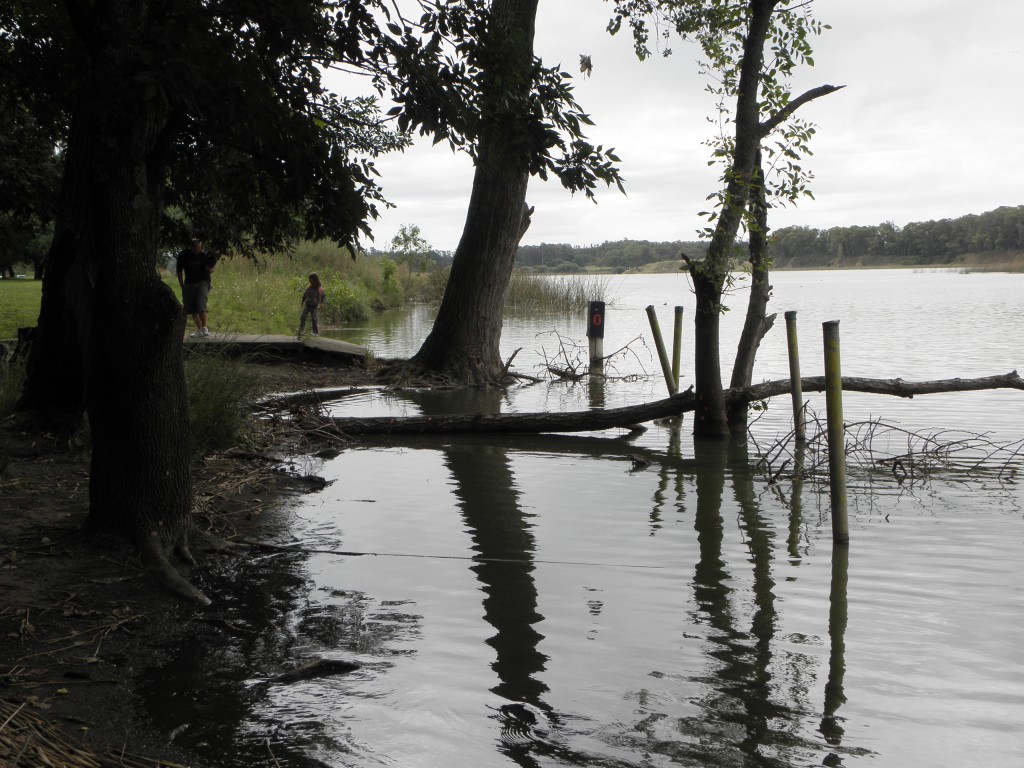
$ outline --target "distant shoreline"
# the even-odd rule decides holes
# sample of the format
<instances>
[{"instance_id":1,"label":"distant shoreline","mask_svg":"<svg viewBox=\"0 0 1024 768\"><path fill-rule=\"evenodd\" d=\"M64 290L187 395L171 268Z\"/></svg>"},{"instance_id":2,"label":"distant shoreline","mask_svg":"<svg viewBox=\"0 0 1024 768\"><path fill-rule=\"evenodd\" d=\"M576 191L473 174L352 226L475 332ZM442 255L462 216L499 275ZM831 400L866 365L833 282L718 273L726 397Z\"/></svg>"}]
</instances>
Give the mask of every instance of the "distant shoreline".
<instances>
[{"instance_id":1,"label":"distant shoreline","mask_svg":"<svg viewBox=\"0 0 1024 768\"><path fill-rule=\"evenodd\" d=\"M923 271L939 270L960 272L965 274L987 272L1024 273L1024 252L988 252L977 254L966 254L948 263L923 262L907 263L866 263L815 265L797 265L771 266L769 272L856 270L883 269L907 269ZM625 275L648 274L675 274L682 270L679 261L661 261L620 271L614 270L582 270L578 272L544 272L543 274L577 275L598 274ZM533 270L526 269L522 271L529 272Z\"/></svg>"}]
</instances>

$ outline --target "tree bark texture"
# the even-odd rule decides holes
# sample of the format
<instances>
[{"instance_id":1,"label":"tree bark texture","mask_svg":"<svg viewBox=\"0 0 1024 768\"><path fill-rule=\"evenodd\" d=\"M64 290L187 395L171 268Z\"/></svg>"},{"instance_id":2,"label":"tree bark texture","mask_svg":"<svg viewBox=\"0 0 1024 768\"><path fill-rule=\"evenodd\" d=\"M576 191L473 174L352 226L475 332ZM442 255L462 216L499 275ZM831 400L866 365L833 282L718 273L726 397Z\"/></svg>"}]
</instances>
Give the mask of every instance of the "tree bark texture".
<instances>
[{"instance_id":1,"label":"tree bark texture","mask_svg":"<svg viewBox=\"0 0 1024 768\"><path fill-rule=\"evenodd\" d=\"M504 55L487 58L498 71L488 73L489 89L484 99L498 111L484 117L489 124L479 138L474 179L465 223L442 302L430 334L410 361L412 365L470 384L496 383L504 371L500 355L502 314L517 247L529 223L529 210L525 203L529 178L528 159L519 156L506 128L516 122L515 107L525 104L529 94L535 20L538 0L495 0L491 10L493 31L488 43L499 46Z\"/></svg>"},{"instance_id":2,"label":"tree bark texture","mask_svg":"<svg viewBox=\"0 0 1024 768\"><path fill-rule=\"evenodd\" d=\"M744 325L739 340L730 383L732 388L749 386L752 382L753 370L761 341L774 324L775 314L768 316L766 312L772 288L769 282L767 243L768 226L761 153L759 149L756 159L754 185L748 207L751 215L751 224L749 234L749 263L751 267L751 285ZM748 410L747 404L738 401L728 404L727 409L729 429L734 436L746 434Z\"/></svg>"},{"instance_id":3,"label":"tree bark texture","mask_svg":"<svg viewBox=\"0 0 1024 768\"><path fill-rule=\"evenodd\" d=\"M73 113L54 241L45 275L38 335L31 352L23 406L39 414L57 408L66 416L85 408L92 438L88 529L127 536L146 552L164 557L172 547L184 547L191 511L190 453L187 402L181 344L186 319L172 291L161 282L155 265L163 170L163 130L169 115L165 102L146 89L149 65L145 60L146 5L117 0L86 12L69 3L71 21L90 52L90 76L82 82Z\"/></svg>"},{"instance_id":4,"label":"tree bark texture","mask_svg":"<svg viewBox=\"0 0 1024 768\"><path fill-rule=\"evenodd\" d=\"M620 427L628 428L644 422L699 410L700 403L693 393L688 391L668 398L636 406L564 413L551 413L440 415L404 417L337 417L325 419L345 434L354 435L484 434L489 433L525 433L594 431ZM843 391L890 395L911 398L915 395L1008 388L1024 391L1024 380L1014 371L1007 374L970 379L950 379L919 382L907 382L900 379L873 379L854 377L843 379ZM783 379L746 387L731 388L722 392L725 403L748 403L790 393L791 380ZM824 392L825 376L801 378L803 392Z\"/></svg>"}]
</instances>

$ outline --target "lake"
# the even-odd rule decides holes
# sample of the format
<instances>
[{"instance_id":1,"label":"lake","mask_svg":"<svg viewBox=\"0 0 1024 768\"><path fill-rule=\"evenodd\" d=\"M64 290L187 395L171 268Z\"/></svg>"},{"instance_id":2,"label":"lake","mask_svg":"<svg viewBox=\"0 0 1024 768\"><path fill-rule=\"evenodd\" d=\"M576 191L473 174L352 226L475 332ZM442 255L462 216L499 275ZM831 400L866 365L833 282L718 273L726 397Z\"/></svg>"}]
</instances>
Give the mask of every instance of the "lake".
<instances>
[{"instance_id":1,"label":"lake","mask_svg":"<svg viewBox=\"0 0 1024 768\"><path fill-rule=\"evenodd\" d=\"M266 556L209 576L252 584L246 600L222 610L260 630L246 640L214 647L202 637L171 652L167 667L154 673L147 709L183 742L208 745L213 765L350 766L1011 766L1024 764L1024 502L1019 461L998 471L965 472L959 457L1024 440L1024 392L1009 390L897 398L844 393L847 423L875 422L876 441L850 447L850 546L832 546L828 483L778 470L793 451L769 449L792 429L790 397L776 398L754 425L746 448L693 443L688 417L627 438L625 430L573 435L421 438L360 443L330 460L310 460L303 468L332 482L288 507L294 538L309 554ZM916 380L995 375L1024 368L1023 275L864 270L776 273L771 308L780 318L761 346L754 381L788 377L783 311L797 310L803 376L823 374L821 322L839 319L843 375ZM361 394L339 400L331 409L340 415L571 410L642 403L666 395L644 308L654 304L671 348L674 305L685 306L681 382L692 382L692 297L684 275L610 277L604 353L622 349L600 381L529 383L506 392ZM508 314L502 355L517 353L514 370L540 377L547 361L586 365L585 316ZM378 317L369 327L338 332L383 358L414 353L429 329L430 311L419 309ZM350 658L364 665L352 674L277 686L222 671L315 657ZM903 477L867 465L917 446L946 444L982 434L981 444L953 443L950 467ZM747 295L739 288L722 323L723 370L729 372ZM206 724L179 700L200 683L208 688ZM825 417L823 398L809 394L810 407ZM756 464L758 447L770 453L771 468Z\"/></svg>"}]
</instances>

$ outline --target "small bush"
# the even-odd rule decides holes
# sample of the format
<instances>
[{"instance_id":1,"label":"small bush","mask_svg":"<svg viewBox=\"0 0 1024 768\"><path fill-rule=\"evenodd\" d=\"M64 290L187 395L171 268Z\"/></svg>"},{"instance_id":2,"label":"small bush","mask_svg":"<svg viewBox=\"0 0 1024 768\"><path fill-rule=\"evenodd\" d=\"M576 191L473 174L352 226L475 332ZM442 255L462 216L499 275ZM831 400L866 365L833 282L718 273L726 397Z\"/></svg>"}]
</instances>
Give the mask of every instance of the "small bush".
<instances>
[{"instance_id":1,"label":"small bush","mask_svg":"<svg viewBox=\"0 0 1024 768\"><path fill-rule=\"evenodd\" d=\"M258 379L245 368L246 357L231 357L225 354L205 351L201 352L186 352L185 369L193 451L224 450L246 440L249 421L248 405L257 388Z\"/></svg>"},{"instance_id":2,"label":"small bush","mask_svg":"<svg viewBox=\"0 0 1024 768\"><path fill-rule=\"evenodd\" d=\"M320 323L330 325L336 325L349 322L359 322L368 318L372 311L371 299L369 294L361 285L345 282L334 276L330 276L326 279L322 279L327 296L326 304L320 309Z\"/></svg>"}]
</instances>

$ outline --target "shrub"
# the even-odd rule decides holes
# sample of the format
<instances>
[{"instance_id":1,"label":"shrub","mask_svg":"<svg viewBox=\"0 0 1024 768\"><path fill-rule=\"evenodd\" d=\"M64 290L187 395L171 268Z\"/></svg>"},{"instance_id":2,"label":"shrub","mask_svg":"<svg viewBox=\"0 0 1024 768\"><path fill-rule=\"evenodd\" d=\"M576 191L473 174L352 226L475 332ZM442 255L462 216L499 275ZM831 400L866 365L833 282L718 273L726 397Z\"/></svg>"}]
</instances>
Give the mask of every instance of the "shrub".
<instances>
[{"instance_id":1,"label":"shrub","mask_svg":"<svg viewBox=\"0 0 1024 768\"><path fill-rule=\"evenodd\" d=\"M192 451L223 450L246 440L249 421L248 404L257 389L258 379L245 368L246 357L232 357L224 353L205 351L185 351L185 369L192 444Z\"/></svg>"}]
</instances>

